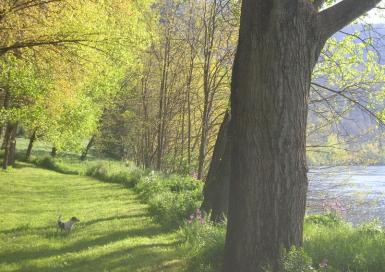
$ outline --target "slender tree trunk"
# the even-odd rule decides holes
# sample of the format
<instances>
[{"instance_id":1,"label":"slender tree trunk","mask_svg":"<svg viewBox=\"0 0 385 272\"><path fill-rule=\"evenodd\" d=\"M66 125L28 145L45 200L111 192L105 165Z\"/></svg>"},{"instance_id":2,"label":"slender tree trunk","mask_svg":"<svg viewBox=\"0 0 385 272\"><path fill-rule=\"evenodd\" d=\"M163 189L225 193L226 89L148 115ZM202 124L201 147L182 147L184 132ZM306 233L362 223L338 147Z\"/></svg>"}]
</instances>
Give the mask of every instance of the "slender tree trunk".
<instances>
[{"instance_id":1,"label":"slender tree trunk","mask_svg":"<svg viewBox=\"0 0 385 272\"><path fill-rule=\"evenodd\" d=\"M88 143L86 147L82 153L81 158L80 156L80 160L84 161L86 158L90 149L93 145L96 137L96 135L93 135Z\"/></svg>"},{"instance_id":2,"label":"slender tree trunk","mask_svg":"<svg viewBox=\"0 0 385 272\"><path fill-rule=\"evenodd\" d=\"M205 183L203 192L204 196L204 200L202 204L202 209L207 212L211 212L211 220L218 222L224 219L227 214L228 210L229 189L230 183L231 161L231 148L229 136L228 134L230 119L228 111L225 116L219 131L213 153L213 155L207 177Z\"/></svg>"},{"instance_id":3,"label":"slender tree trunk","mask_svg":"<svg viewBox=\"0 0 385 272\"><path fill-rule=\"evenodd\" d=\"M15 162L16 144L17 123L14 123L8 122L6 129L5 137L3 142L4 146L4 154L2 166L3 169L7 169L7 167L11 165L14 166Z\"/></svg>"},{"instance_id":4,"label":"slender tree trunk","mask_svg":"<svg viewBox=\"0 0 385 272\"><path fill-rule=\"evenodd\" d=\"M208 133L208 122L209 124L208 115L208 111L206 101L205 104L202 118L202 129L200 143L199 149L198 166L198 173L197 177L198 179L202 179L203 175L205 158L206 156L206 152ZM206 98L205 97L205 102L206 100Z\"/></svg>"},{"instance_id":5,"label":"slender tree trunk","mask_svg":"<svg viewBox=\"0 0 385 272\"><path fill-rule=\"evenodd\" d=\"M4 103L3 107L6 109L8 109L10 105L11 100L10 93L6 88L5 90L4 99ZM6 139L9 139L9 135L6 134L9 133L8 126L8 124L7 123L3 129L4 131L4 138L1 147L1 149L5 149L7 143L5 142L10 141Z\"/></svg>"},{"instance_id":6,"label":"slender tree trunk","mask_svg":"<svg viewBox=\"0 0 385 272\"><path fill-rule=\"evenodd\" d=\"M5 89L1 88L0 89L0 109L5 108L6 93ZM4 128L3 124L0 124L0 140L3 136L4 132Z\"/></svg>"},{"instance_id":7,"label":"slender tree trunk","mask_svg":"<svg viewBox=\"0 0 385 272\"><path fill-rule=\"evenodd\" d=\"M9 136L8 134L9 132L8 128L7 130L8 125L6 125L4 130L5 132L4 131L4 136L1 147L2 150L5 150L7 143L8 140L7 140Z\"/></svg>"},{"instance_id":8,"label":"slender tree trunk","mask_svg":"<svg viewBox=\"0 0 385 272\"><path fill-rule=\"evenodd\" d=\"M163 154L164 135L165 117L165 107L166 99L165 95L167 91L168 72L169 66L170 42L170 31L168 28L166 36L164 52L164 57L162 71L162 75L159 98L158 130L157 143L157 150L156 169L160 171L161 167Z\"/></svg>"},{"instance_id":9,"label":"slender tree trunk","mask_svg":"<svg viewBox=\"0 0 385 272\"><path fill-rule=\"evenodd\" d=\"M30 159L32 150L33 149L33 145L36 139L36 130L34 130L30 137L29 143L26 153L25 160L28 161Z\"/></svg>"},{"instance_id":10,"label":"slender tree trunk","mask_svg":"<svg viewBox=\"0 0 385 272\"><path fill-rule=\"evenodd\" d=\"M9 122L6 127L5 136L3 141L3 145L2 149L4 149L4 155L2 165L3 170L7 169L7 168L9 164L9 160L10 148L11 142L12 127Z\"/></svg>"},{"instance_id":11,"label":"slender tree trunk","mask_svg":"<svg viewBox=\"0 0 385 272\"><path fill-rule=\"evenodd\" d=\"M16 158L16 137L18 125L17 123L13 124L12 125L10 137L9 152L8 161L8 165L15 166Z\"/></svg>"},{"instance_id":12,"label":"slender tree trunk","mask_svg":"<svg viewBox=\"0 0 385 272\"><path fill-rule=\"evenodd\" d=\"M205 159L206 157L210 118L211 114L211 109L212 101L210 98L213 91L210 84L212 75L211 70L213 49L214 45L214 40L216 31L217 7L217 0L212 1L214 2L205 2L203 18L204 30L204 56L203 75L204 87L203 85L204 93L203 109L202 122L202 129L199 152L198 163L198 179L202 179L203 177Z\"/></svg>"},{"instance_id":13,"label":"slender tree trunk","mask_svg":"<svg viewBox=\"0 0 385 272\"><path fill-rule=\"evenodd\" d=\"M52 147L51 153L51 157L55 158L57 155L57 148L56 147Z\"/></svg>"},{"instance_id":14,"label":"slender tree trunk","mask_svg":"<svg viewBox=\"0 0 385 272\"><path fill-rule=\"evenodd\" d=\"M191 130L192 125L191 110L191 90L192 80L194 65L194 57L191 57L190 61L190 65L188 78L187 85L187 162L190 168L191 164L191 136L192 128ZM193 50L191 47L191 52L190 52L192 55Z\"/></svg>"}]
</instances>

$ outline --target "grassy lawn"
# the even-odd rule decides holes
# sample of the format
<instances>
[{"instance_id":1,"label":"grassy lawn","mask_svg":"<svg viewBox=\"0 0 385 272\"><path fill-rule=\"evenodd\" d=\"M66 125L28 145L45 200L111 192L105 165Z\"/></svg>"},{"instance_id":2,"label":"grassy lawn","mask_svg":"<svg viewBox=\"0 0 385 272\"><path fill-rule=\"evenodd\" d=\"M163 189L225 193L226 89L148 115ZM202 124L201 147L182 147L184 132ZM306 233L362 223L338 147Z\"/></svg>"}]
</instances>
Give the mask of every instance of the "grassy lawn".
<instances>
[{"instance_id":1,"label":"grassy lawn","mask_svg":"<svg viewBox=\"0 0 385 272\"><path fill-rule=\"evenodd\" d=\"M100 182L88 177L61 174L32 167L26 164L19 164L17 168L6 172L0 172L0 271L83 271L183 271L183 264L181 260L185 252L178 247L178 234L164 231L161 227L153 222L146 210L146 205L140 204L134 193L130 190L120 185ZM56 223L59 213L66 220L73 216L77 216L81 221L70 234L57 232Z\"/></svg>"}]
</instances>

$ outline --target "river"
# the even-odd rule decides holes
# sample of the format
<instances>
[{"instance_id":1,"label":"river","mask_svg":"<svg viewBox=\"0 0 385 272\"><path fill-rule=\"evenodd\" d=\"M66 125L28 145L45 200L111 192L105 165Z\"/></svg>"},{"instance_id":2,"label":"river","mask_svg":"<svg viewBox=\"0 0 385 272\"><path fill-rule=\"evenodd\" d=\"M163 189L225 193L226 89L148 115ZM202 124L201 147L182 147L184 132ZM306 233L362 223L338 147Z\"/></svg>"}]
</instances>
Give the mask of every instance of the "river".
<instances>
[{"instance_id":1,"label":"river","mask_svg":"<svg viewBox=\"0 0 385 272\"><path fill-rule=\"evenodd\" d=\"M309 188L307 202L307 213L321 213L330 210L337 212L346 220L354 224L358 224L370 221L377 218L385 225L385 166L347 166L342 167L333 167L311 168L309 172Z\"/></svg>"}]
</instances>

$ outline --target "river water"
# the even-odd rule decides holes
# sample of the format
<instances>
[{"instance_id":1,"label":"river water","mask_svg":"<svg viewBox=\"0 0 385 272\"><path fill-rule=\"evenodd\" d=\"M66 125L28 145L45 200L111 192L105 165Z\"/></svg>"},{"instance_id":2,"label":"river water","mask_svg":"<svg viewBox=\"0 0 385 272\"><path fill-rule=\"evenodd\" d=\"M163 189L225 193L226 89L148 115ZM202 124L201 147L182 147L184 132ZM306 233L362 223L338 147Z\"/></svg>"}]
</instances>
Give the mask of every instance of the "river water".
<instances>
[{"instance_id":1,"label":"river water","mask_svg":"<svg viewBox=\"0 0 385 272\"><path fill-rule=\"evenodd\" d=\"M370 221L377 218L385 225L385 166L346 166L342 167L333 167L311 168L309 172L309 188L307 202L307 213L322 213L326 211L333 211L338 213L348 221L354 224L358 224Z\"/></svg>"}]
</instances>

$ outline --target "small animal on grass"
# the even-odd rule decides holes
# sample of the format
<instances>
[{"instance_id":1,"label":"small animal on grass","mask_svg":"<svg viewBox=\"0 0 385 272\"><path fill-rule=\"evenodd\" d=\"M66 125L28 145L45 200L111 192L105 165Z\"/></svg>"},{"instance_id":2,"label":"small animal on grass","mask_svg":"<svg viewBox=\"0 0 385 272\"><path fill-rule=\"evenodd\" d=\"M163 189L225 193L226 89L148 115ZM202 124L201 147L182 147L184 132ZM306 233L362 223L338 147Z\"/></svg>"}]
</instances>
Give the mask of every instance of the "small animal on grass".
<instances>
[{"instance_id":1,"label":"small animal on grass","mask_svg":"<svg viewBox=\"0 0 385 272\"><path fill-rule=\"evenodd\" d=\"M68 221L64 221L66 222L61 221L61 216L59 216L57 223L58 228L62 231L67 231L67 232L71 231L72 228L75 223L80 222L80 221L77 217L73 217Z\"/></svg>"}]
</instances>

